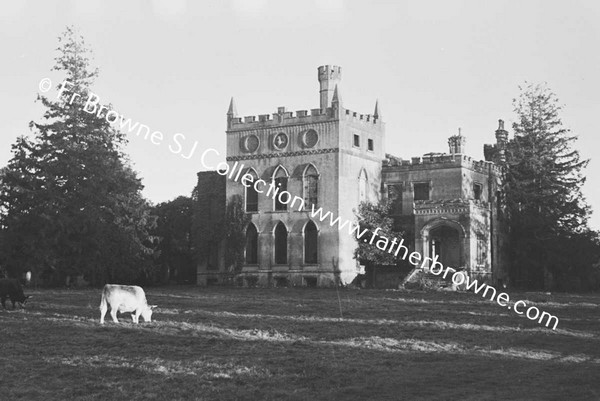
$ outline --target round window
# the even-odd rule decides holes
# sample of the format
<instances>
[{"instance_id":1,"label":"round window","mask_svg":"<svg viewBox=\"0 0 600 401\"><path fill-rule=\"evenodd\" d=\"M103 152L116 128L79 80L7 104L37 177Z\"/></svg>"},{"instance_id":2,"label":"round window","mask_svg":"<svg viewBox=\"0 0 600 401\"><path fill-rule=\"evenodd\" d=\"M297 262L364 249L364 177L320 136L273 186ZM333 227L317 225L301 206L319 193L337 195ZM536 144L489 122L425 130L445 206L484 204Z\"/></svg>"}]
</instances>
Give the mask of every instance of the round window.
<instances>
[{"instance_id":1,"label":"round window","mask_svg":"<svg viewBox=\"0 0 600 401\"><path fill-rule=\"evenodd\" d=\"M319 137L316 131L312 129L308 129L310 130L305 131L302 137L302 142L304 146L304 147L311 148L315 146L317 144Z\"/></svg>"},{"instance_id":2,"label":"round window","mask_svg":"<svg viewBox=\"0 0 600 401\"><path fill-rule=\"evenodd\" d=\"M257 150L259 146L260 142L259 138L255 135L250 135L245 138L243 143L244 145L244 150L248 152L253 152Z\"/></svg>"}]
</instances>

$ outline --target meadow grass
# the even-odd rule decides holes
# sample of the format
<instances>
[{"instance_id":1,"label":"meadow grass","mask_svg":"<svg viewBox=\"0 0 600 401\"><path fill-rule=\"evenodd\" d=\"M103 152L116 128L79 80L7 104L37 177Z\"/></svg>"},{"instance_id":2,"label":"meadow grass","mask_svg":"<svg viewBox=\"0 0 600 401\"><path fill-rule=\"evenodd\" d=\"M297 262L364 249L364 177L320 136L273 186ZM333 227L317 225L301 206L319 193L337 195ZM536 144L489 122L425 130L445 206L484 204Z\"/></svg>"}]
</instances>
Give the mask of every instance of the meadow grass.
<instances>
[{"instance_id":1,"label":"meadow grass","mask_svg":"<svg viewBox=\"0 0 600 401\"><path fill-rule=\"evenodd\" d=\"M189 287L145 288L149 303L159 305L151 323L132 324L129 314L119 315L120 324L99 324L100 290L25 290L34 296L25 309L0 311L0 399L5 400L433 400L600 400L600 295L511 293L512 299L522 299L559 317L558 330L551 330L470 293L367 290L340 290L342 317L335 289L285 289L204 288Z\"/></svg>"}]
</instances>

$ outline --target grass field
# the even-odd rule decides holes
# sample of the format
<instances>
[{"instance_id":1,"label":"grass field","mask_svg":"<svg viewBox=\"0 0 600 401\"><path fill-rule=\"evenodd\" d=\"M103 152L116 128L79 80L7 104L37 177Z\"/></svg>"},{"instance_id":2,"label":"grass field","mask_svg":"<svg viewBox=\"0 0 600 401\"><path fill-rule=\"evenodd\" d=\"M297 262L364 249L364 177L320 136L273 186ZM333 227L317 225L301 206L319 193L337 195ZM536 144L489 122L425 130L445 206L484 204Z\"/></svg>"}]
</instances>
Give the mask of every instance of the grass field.
<instances>
[{"instance_id":1,"label":"grass field","mask_svg":"<svg viewBox=\"0 0 600 401\"><path fill-rule=\"evenodd\" d=\"M160 305L151 323L133 324L129 315L120 315L120 324L99 325L100 290L26 290L34 296L24 309L0 311L0 400L185 400L367 400L600 400L600 296L532 293L511 293L512 300L522 299L559 317L558 330L550 330L470 293L364 290L339 290L317 289L269 289L165 287L145 289L149 303Z\"/></svg>"}]
</instances>

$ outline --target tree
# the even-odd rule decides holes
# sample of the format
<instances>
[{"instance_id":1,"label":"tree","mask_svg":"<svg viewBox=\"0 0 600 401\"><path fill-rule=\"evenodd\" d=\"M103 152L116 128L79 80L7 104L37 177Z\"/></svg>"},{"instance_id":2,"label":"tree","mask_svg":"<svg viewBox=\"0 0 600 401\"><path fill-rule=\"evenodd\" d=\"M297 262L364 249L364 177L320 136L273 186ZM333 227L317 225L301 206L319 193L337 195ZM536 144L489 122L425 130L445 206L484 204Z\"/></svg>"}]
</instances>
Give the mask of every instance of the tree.
<instances>
[{"instance_id":1,"label":"tree","mask_svg":"<svg viewBox=\"0 0 600 401\"><path fill-rule=\"evenodd\" d=\"M394 237L398 239L402 238L403 233L396 231L394 227L394 219L391 217L392 213L393 202L381 201L377 204L366 202L361 202L356 213L359 225L359 232L369 231L356 240L358 244L353 256L361 263L365 265L365 270L368 286L372 286L374 271L377 266L386 265L397 265L399 258L388 252L380 249L375 246L379 238L386 238L391 241ZM371 241L372 235L377 232L377 238Z\"/></svg>"},{"instance_id":2,"label":"tree","mask_svg":"<svg viewBox=\"0 0 600 401\"><path fill-rule=\"evenodd\" d=\"M157 226L152 232L157 238L159 243L157 248L159 252L157 263L167 272L170 279L175 279L179 282L195 282L196 271L193 260L192 237L192 223L194 202L191 197L180 196L169 202L160 203L152 209L152 214L157 215Z\"/></svg>"},{"instance_id":3,"label":"tree","mask_svg":"<svg viewBox=\"0 0 600 401\"><path fill-rule=\"evenodd\" d=\"M226 178L215 171L198 173L198 182L192 193L193 207L192 230L192 234L194 261L197 265L205 265L213 270L220 268L220 254L223 248L223 244L225 236L225 228L223 222L225 221L226 199Z\"/></svg>"},{"instance_id":4,"label":"tree","mask_svg":"<svg viewBox=\"0 0 600 401\"><path fill-rule=\"evenodd\" d=\"M562 240L587 231L587 221L590 211L580 191L585 179L583 171L589 160L582 160L578 151L572 148L576 138L563 125L559 115L561 107L556 96L544 85L528 84L520 89L520 96L513 103L517 118L513 124L514 138L508 142L506 152L505 198L509 219L512 255L511 266L513 279L532 287L542 287L549 272L560 270L561 266L556 263L560 258Z\"/></svg>"},{"instance_id":5,"label":"tree","mask_svg":"<svg viewBox=\"0 0 600 401\"><path fill-rule=\"evenodd\" d=\"M2 245L2 252L10 274L14 276L25 270L33 270L34 278L44 274L48 280L57 284L71 276L82 274L95 285L109 281L132 282L144 274L145 261L152 252L148 230L155 223L149 212L149 206L141 194L142 182L131 168L122 149L126 142L125 136L111 126L104 114L86 111L84 107L99 70L89 70L89 50L80 36L70 27L59 38L59 55L53 70L65 73L68 84L58 100L38 95L38 100L47 108L40 123L30 122L33 138L19 137L12 147L13 156L2 173L0 195L0 224L5 230L7 240ZM107 112L112 108L105 105Z\"/></svg>"}]
</instances>

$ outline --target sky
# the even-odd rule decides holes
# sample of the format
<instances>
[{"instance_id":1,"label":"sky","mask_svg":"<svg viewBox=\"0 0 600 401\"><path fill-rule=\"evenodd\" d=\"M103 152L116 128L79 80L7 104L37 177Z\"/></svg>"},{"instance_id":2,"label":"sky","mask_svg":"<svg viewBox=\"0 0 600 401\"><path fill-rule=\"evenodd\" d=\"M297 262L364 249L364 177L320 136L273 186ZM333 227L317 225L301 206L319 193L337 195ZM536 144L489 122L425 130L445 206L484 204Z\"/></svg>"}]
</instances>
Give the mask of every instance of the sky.
<instances>
[{"instance_id":1,"label":"sky","mask_svg":"<svg viewBox=\"0 0 600 401\"><path fill-rule=\"evenodd\" d=\"M92 89L104 103L111 103L116 111L172 139L179 132L183 150L177 155L166 139L157 145L142 137L130 135L127 151L145 186L144 195L154 203L171 200L180 195L191 195L197 172L203 170L198 153L213 147L225 158L226 112L233 95L240 116L275 113L281 105L292 111L319 108L317 66L329 64L342 66L340 89L344 107L363 114L372 114L377 98L386 128L386 152L406 159L429 152L447 152L447 138L460 129L467 140L467 154L483 160L483 143L494 143L499 118L510 128L515 117L512 102L525 82L546 82L564 107L561 114L564 125L580 138L575 145L584 158L591 158L583 193L594 210L590 226L600 230L600 162L594 151L600 149L596 122L600 114L600 1L576 1L368 1L316 0L126 1L22 1L0 0L0 166L5 166L11 156L11 146L19 135L30 135L29 121L40 121L44 110L36 99L41 79L50 78L53 87L46 95L52 98L64 76L52 71L59 36L69 24L75 26L95 55L91 63L101 71ZM181 156L197 142L196 156L186 159Z\"/></svg>"}]
</instances>

